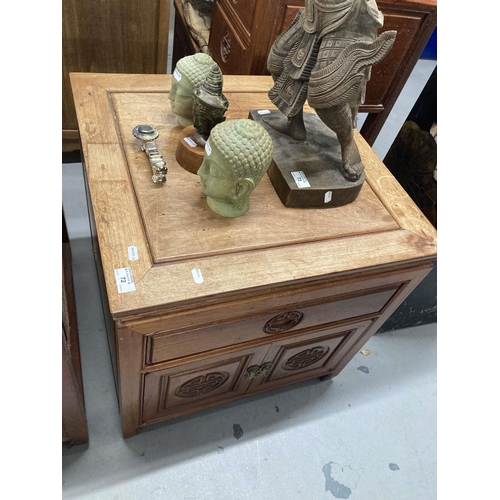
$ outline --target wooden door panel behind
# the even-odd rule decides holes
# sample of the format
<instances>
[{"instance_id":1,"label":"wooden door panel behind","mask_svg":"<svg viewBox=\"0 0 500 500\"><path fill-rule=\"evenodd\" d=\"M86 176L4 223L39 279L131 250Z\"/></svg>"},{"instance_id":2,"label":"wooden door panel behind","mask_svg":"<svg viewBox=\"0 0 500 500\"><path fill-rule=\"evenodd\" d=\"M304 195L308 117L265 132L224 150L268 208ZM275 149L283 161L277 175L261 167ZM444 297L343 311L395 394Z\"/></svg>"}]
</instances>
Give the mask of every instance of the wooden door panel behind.
<instances>
[{"instance_id":1,"label":"wooden door panel behind","mask_svg":"<svg viewBox=\"0 0 500 500\"><path fill-rule=\"evenodd\" d=\"M218 4L215 4L213 14L211 28L209 45L211 50L213 59L217 62L223 74L230 75L234 75L241 74L242 65L245 60L247 48L238 35L231 22Z\"/></svg>"},{"instance_id":2,"label":"wooden door panel behind","mask_svg":"<svg viewBox=\"0 0 500 500\"><path fill-rule=\"evenodd\" d=\"M397 74L403 62L407 57L411 46L414 42L423 21L424 14L416 12L411 13L387 11L384 14L384 26L380 31L380 33L391 30L397 31L396 39L389 55L380 62L372 67L371 78L367 85L366 94L365 105L378 104L385 102L391 89L391 83L397 80Z\"/></svg>"}]
</instances>

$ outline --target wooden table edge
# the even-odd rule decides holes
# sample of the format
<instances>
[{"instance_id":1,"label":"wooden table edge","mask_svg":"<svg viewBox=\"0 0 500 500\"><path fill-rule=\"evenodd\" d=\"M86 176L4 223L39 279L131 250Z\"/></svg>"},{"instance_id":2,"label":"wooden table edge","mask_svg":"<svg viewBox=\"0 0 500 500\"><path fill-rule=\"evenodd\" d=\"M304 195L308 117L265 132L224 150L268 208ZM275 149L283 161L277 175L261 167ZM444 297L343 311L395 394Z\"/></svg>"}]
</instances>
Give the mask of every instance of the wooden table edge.
<instances>
[{"instance_id":1,"label":"wooden table edge","mask_svg":"<svg viewBox=\"0 0 500 500\"><path fill-rule=\"evenodd\" d=\"M423 245L432 249L408 259L409 263L421 260L435 260L437 256L437 234L434 228L362 137L356 130L355 137L365 164L367 182L404 232L408 231L420 239ZM100 98L112 109L112 104L108 94L115 92L168 92L172 75L147 75L148 85L144 85L144 75L128 74L71 73L70 78L73 88L76 110L79 115L79 129L86 123L80 108ZM241 84L246 87L246 92L268 92L273 79L269 76L256 76L249 79L239 75L233 76L229 75L224 78L225 83L224 90L236 92ZM127 305L130 301L126 294L118 294L114 281L108 275L106 282L112 316L117 318L126 315ZM115 122L113 124L114 131L107 131L113 136L111 141L93 141L87 130L80 130L85 161L88 156L88 145L93 144L122 146ZM155 266L151 261L146 271L139 279L137 285L148 275L157 273L160 267L168 267L176 263ZM390 256L373 265L383 266ZM358 269L366 269L365 265ZM385 179L386 186L381 180Z\"/></svg>"}]
</instances>

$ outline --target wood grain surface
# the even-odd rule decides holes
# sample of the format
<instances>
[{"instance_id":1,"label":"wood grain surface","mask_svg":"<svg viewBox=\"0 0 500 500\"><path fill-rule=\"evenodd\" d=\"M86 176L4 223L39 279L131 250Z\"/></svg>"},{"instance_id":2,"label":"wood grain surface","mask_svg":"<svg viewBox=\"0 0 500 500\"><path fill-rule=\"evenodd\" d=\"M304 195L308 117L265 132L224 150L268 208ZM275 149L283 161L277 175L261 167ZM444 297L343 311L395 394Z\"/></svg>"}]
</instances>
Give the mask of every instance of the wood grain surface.
<instances>
[{"instance_id":1,"label":"wood grain surface","mask_svg":"<svg viewBox=\"0 0 500 500\"><path fill-rule=\"evenodd\" d=\"M77 131L78 127L72 95L69 74L76 71L111 73L166 73L168 55L170 0L144 0L140 3L120 0L101 0L97 2L83 2L76 0L62 0L62 110L63 140L78 139Z\"/></svg>"},{"instance_id":2,"label":"wood grain surface","mask_svg":"<svg viewBox=\"0 0 500 500\"><path fill-rule=\"evenodd\" d=\"M170 102L165 94L113 94L113 103L131 178L145 228L154 263L171 262L211 255L224 254L350 236L398 229L397 224L367 184L355 203L334 210L324 209L289 209L283 206L266 174L250 196L250 210L245 216L238 218L224 218L211 211L202 192L199 177L188 172L175 161L175 153L183 130L177 123L177 118L170 110ZM154 125L161 133L156 143L164 158L168 158L168 182L164 185L153 184L149 175L150 167L147 158L140 149L141 143L129 133L144 117L148 116L148 124ZM249 107L266 108L270 105L267 94L224 92L230 103L226 119L247 118Z\"/></svg>"},{"instance_id":3,"label":"wood grain surface","mask_svg":"<svg viewBox=\"0 0 500 500\"><path fill-rule=\"evenodd\" d=\"M357 132L356 138L366 169L367 181L357 201L347 206L333 209L285 209L265 176L252 195L250 211L243 218L225 219L211 212L202 194L197 176L185 171L173 160L180 128L169 108L168 93L171 80L169 75L120 75L72 74L76 108L80 115L80 128L87 172L99 239L103 242L103 265L112 315L119 317L136 310L155 309L163 305L220 296L240 290L304 280L312 276L324 276L348 270L361 269L397 262L432 258L436 251L435 230ZM224 91L230 102L227 119L246 117L249 109L270 108L267 93L272 83L271 77L226 76L224 80ZM170 167L166 185L155 185L150 178L150 167L138 141L131 134L132 128L141 122L155 125L161 134L156 143ZM136 287L136 292L118 294L114 276L114 269L132 266ZM126 249L132 245L139 248L139 261L128 262ZM204 280L201 285L194 282L190 271L196 268L201 270Z\"/></svg>"}]
</instances>

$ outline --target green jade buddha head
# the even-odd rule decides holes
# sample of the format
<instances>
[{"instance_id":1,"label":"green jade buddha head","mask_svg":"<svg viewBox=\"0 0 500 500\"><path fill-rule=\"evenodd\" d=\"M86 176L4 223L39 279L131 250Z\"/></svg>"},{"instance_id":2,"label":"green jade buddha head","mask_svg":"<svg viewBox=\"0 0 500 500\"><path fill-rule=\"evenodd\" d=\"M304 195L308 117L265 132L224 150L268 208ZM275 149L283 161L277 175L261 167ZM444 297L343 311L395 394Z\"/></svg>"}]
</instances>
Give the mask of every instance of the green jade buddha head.
<instances>
[{"instance_id":1,"label":"green jade buddha head","mask_svg":"<svg viewBox=\"0 0 500 500\"><path fill-rule=\"evenodd\" d=\"M212 130L205 147L204 160L198 171L201 181L202 191L207 197L207 203L211 210L224 217L238 217L243 215L249 210L249 196L263 176L271 163L273 155L273 145L271 137L265 129L255 121L248 119L234 119L217 124Z\"/></svg>"},{"instance_id":2,"label":"green jade buddha head","mask_svg":"<svg viewBox=\"0 0 500 500\"><path fill-rule=\"evenodd\" d=\"M214 60L207 54L203 53L197 53L195 54L181 58L177 63L172 76L172 83L169 98L172 112L177 115L179 126L186 127L193 124L193 90L204 82L214 64Z\"/></svg>"}]
</instances>

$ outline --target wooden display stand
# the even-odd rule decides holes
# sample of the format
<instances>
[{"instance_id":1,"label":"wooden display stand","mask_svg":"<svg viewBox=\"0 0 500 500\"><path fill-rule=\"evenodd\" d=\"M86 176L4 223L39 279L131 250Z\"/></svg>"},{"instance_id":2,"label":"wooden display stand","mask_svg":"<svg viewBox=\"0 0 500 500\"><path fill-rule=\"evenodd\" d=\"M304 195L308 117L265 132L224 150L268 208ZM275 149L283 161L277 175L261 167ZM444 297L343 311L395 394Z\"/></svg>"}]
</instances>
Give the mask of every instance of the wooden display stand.
<instances>
[{"instance_id":1,"label":"wooden display stand","mask_svg":"<svg viewBox=\"0 0 500 500\"><path fill-rule=\"evenodd\" d=\"M147 425L314 377L328 378L337 375L428 273L436 256L436 231L359 134L355 135L365 168L366 180L355 202L333 209L292 209L284 207L266 175L251 195L249 212L241 218L226 219L209 210L198 178L179 166L174 159L181 130L166 113L171 75L71 74L71 78L80 129L92 227L105 306L109 313L109 344L117 386L124 437L131 436ZM224 91L230 103L225 119L246 118L250 109L269 108L268 90L273 84L270 76L224 76ZM169 169L166 183L158 188L151 181L150 167L130 131L139 123L149 123L161 131L156 143ZM134 247L135 260L129 260L129 247Z\"/></svg>"},{"instance_id":2,"label":"wooden display stand","mask_svg":"<svg viewBox=\"0 0 500 500\"><path fill-rule=\"evenodd\" d=\"M204 155L204 144L199 144L203 141L201 137L192 125L183 129L177 142L177 146L175 156L176 161L186 170L196 175L203 161Z\"/></svg>"},{"instance_id":3,"label":"wooden display stand","mask_svg":"<svg viewBox=\"0 0 500 500\"><path fill-rule=\"evenodd\" d=\"M318 117L315 113L305 113L303 118L307 133L306 140L295 140L284 134L275 130L265 122L268 117L284 119L283 114L279 110L274 110L263 116L256 110L251 110L249 117L265 128L272 138L274 148L273 160L267 172L276 191L282 202L287 207L298 208L328 208L337 207L353 202L357 197L365 180L364 172L357 181L347 181L342 173L342 164L340 144L334 132L327 127Z\"/></svg>"}]
</instances>

